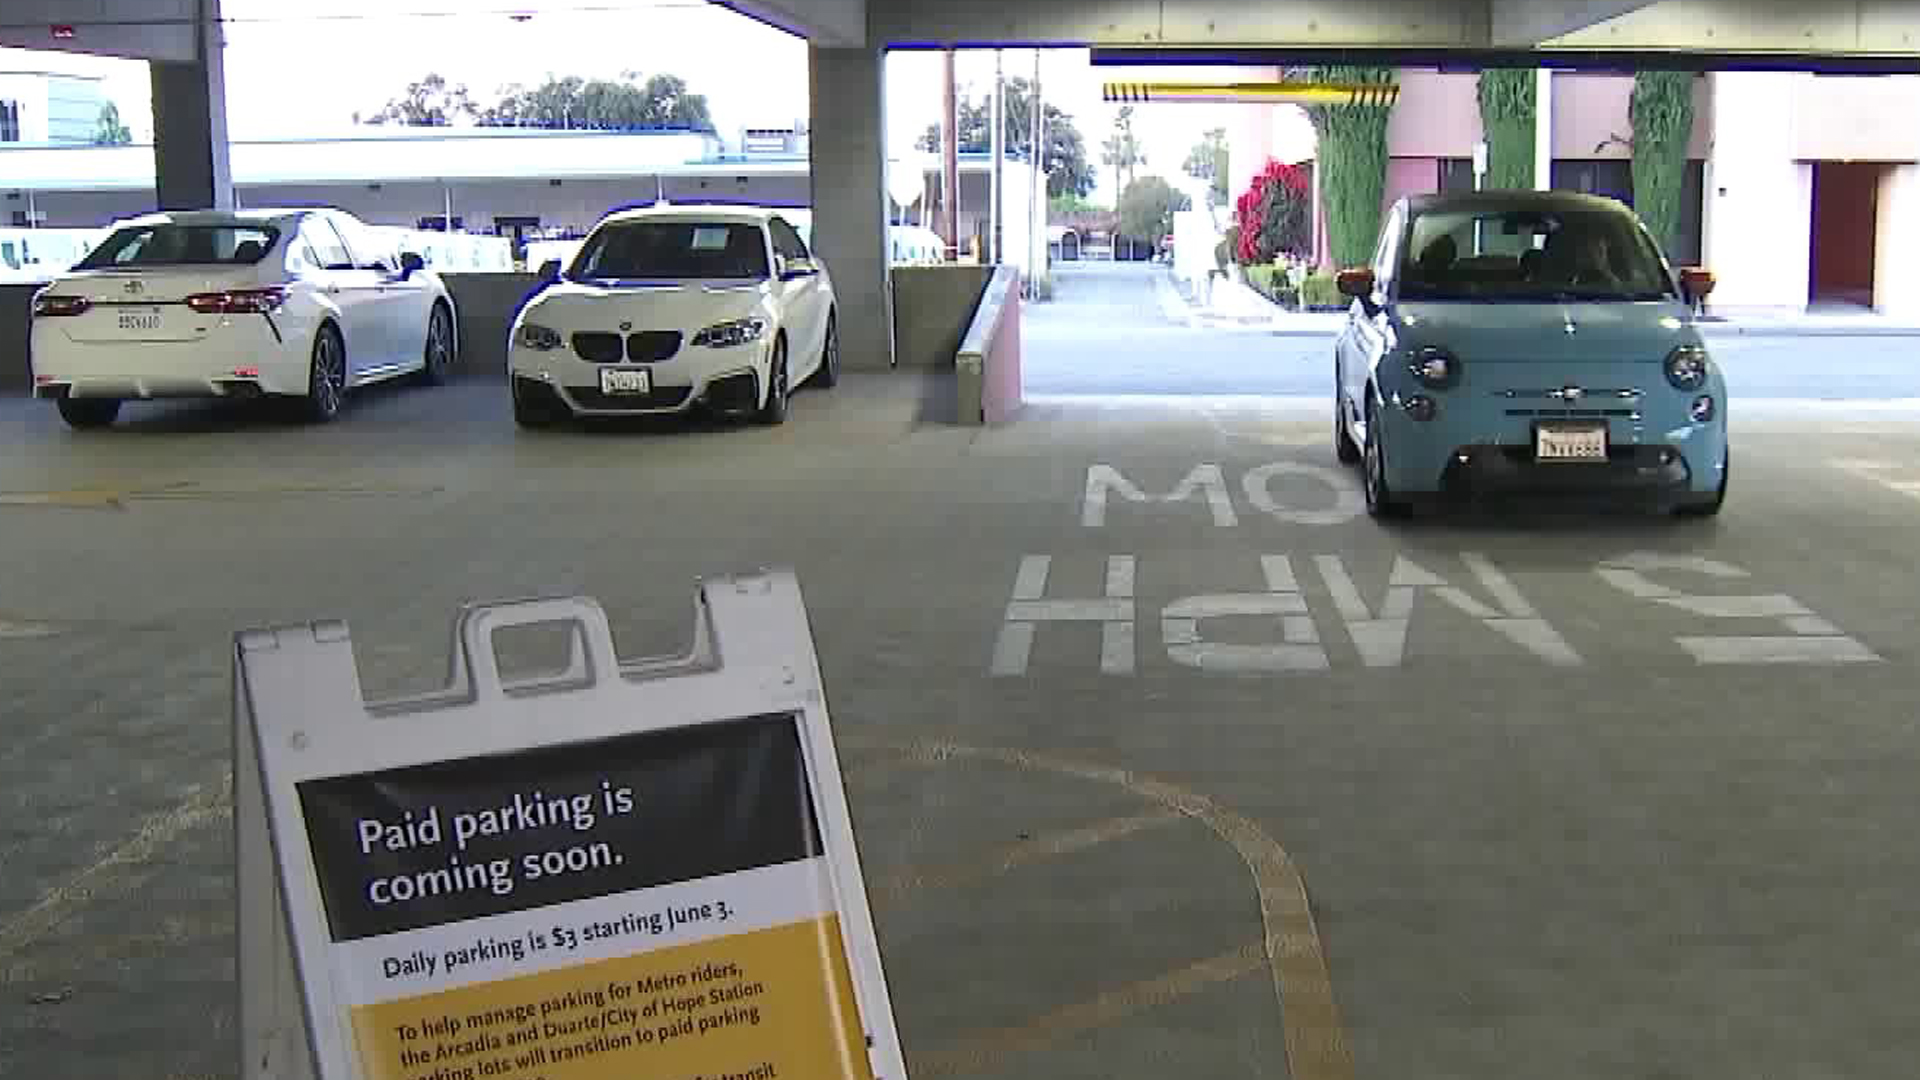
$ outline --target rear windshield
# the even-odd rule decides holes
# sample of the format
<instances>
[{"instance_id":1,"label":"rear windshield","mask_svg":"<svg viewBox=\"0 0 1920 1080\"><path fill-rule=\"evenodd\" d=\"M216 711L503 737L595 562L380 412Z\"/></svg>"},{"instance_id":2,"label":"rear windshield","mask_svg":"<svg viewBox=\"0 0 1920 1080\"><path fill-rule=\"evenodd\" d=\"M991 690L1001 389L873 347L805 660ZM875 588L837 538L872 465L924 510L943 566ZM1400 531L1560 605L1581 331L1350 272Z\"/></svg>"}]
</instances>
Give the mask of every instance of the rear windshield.
<instances>
[{"instance_id":1,"label":"rear windshield","mask_svg":"<svg viewBox=\"0 0 1920 1080\"><path fill-rule=\"evenodd\" d=\"M1400 268L1398 294L1402 300L1468 300L1517 302L1659 300L1676 296L1659 251L1629 212L1599 210L1512 210L1430 211L1413 218Z\"/></svg>"},{"instance_id":2,"label":"rear windshield","mask_svg":"<svg viewBox=\"0 0 1920 1080\"><path fill-rule=\"evenodd\" d=\"M756 224L642 221L613 224L597 229L584 243L568 275L577 280L658 279L760 279L770 276L768 255L761 228Z\"/></svg>"},{"instance_id":3,"label":"rear windshield","mask_svg":"<svg viewBox=\"0 0 1920 1080\"><path fill-rule=\"evenodd\" d=\"M159 224L123 227L113 233L74 268L81 270L163 266L213 265L251 265L259 263L278 241L279 231L271 226L230 224L201 225Z\"/></svg>"}]
</instances>

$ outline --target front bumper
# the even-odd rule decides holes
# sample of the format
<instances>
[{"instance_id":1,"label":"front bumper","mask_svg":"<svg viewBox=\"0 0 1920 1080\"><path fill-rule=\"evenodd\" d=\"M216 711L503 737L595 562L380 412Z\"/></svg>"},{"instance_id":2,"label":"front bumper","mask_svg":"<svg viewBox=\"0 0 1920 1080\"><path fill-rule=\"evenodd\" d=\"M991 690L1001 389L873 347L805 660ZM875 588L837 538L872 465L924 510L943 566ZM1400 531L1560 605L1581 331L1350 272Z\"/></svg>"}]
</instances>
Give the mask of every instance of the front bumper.
<instances>
[{"instance_id":1,"label":"front bumper","mask_svg":"<svg viewBox=\"0 0 1920 1080\"><path fill-rule=\"evenodd\" d=\"M578 416L667 415L686 412L704 404L725 411L747 411L759 406L769 345L762 343L720 349L685 347L670 360L654 363L597 364L582 359L567 348L535 351L516 342L509 349L509 370L517 395L559 406ZM651 373L652 390L644 394L606 394L600 388L601 371L643 369Z\"/></svg>"},{"instance_id":2,"label":"front bumper","mask_svg":"<svg viewBox=\"0 0 1920 1080\"><path fill-rule=\"evenodd\" d=\"M1457 448L1441 475L1439 490L1442 495L1457 498L1521 497L1619 497L1659 501L1687 497L1693 490L1693 468L1680 452L1669 446L1639 445L1611 448L1607 462L1537 462L1530 446L1472 445Z\"/></svg>"}]
</instances>

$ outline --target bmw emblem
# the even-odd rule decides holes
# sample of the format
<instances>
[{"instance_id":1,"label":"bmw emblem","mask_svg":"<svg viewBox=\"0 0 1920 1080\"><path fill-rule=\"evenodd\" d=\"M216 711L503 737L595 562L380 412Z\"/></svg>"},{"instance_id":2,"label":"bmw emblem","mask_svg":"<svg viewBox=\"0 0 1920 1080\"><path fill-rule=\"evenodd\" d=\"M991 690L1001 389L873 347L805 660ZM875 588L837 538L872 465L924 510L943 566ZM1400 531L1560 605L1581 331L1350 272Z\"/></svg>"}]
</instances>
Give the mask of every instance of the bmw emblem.
<instances>
[{"instance_id":1,"label":"bmw emblem","mask_svg":"<svg viewBox=\"0 0 1920 1080\"><path fill-rule=\"evenodd\" d=\"M623 332L631 331L633 327L632 321L624 321L619 324L619 329Z\"/></svg>"}]
</instances>

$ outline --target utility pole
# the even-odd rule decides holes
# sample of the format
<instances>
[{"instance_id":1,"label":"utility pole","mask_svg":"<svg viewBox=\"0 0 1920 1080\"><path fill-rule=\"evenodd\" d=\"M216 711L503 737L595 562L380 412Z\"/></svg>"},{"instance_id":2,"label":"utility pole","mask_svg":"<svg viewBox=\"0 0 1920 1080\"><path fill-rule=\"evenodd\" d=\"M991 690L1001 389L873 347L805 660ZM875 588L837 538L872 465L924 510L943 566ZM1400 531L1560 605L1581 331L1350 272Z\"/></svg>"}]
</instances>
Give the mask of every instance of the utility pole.
<instances>
[{"instance_id":1,"label":"utility pole","mask_svg":"<svg viewBox=\"0 0 1920 1080\"><path fill-rule=\"evenodd\" d=\"M941 188L942 215L944 236L952 258L957 259L959 250L958 205L960 194L958 160L958 117L956 55L955 49L947 49L944 55L944 92L942 122L944 133L942 150L944 159Z\"/></svg>"},{"instance_id":2,"label":"utility pole","mask_svg":"<svg viewBox=\"0 0 1920 1080\"><path fill-rule=\"evenodd\" d=\"M1005 115L1003 49L995 49L995 74L991 112L991 136L992 166L990 192L988 257L986 261L990 265L1000 262L1003 257L1003 173L1005 146Z\"/></svg>"},{"instance_id":3,"label":"utility pole","mask_svg":"<svg viewBox=\"0 0 1920 1080\"><path fill-rule=\"evenodd\" d=\"M1046 211L1047 203L1045 156L1044 102L1041 85L1041 50L1036 48L1034 54L1034 74L1029 96L1030 108L1030 129L1029 144L1030 166L1028 227L1029 251L1028 272L1029 294L1032 299L1039 300L1039 281L1046 274L1049 249Z\"/></svg>"}]
</instances>

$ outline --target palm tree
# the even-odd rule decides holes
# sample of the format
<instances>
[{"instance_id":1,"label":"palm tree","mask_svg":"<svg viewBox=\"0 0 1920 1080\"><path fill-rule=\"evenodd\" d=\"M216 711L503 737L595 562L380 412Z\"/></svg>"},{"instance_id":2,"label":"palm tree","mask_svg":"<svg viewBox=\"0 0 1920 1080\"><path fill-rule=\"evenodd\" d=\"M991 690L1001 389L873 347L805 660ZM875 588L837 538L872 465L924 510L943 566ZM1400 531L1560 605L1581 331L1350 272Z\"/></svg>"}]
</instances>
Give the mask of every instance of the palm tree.
<instances>
[{"instance_id":1,"label":"palm tree","mask_svg":"<svg viewBox=\"0 0 1920 1080\"><path fill-rule=\"evenodd\" d=\"M1134 179L1136 167L1146 164L1146 159L1132 126L1133 106L1123 106L1114 120L1114 130L1103 145L1103 164L1114 167L1116 187L1115 197L1117 201Z\"/></svg>"}]
</instances>

